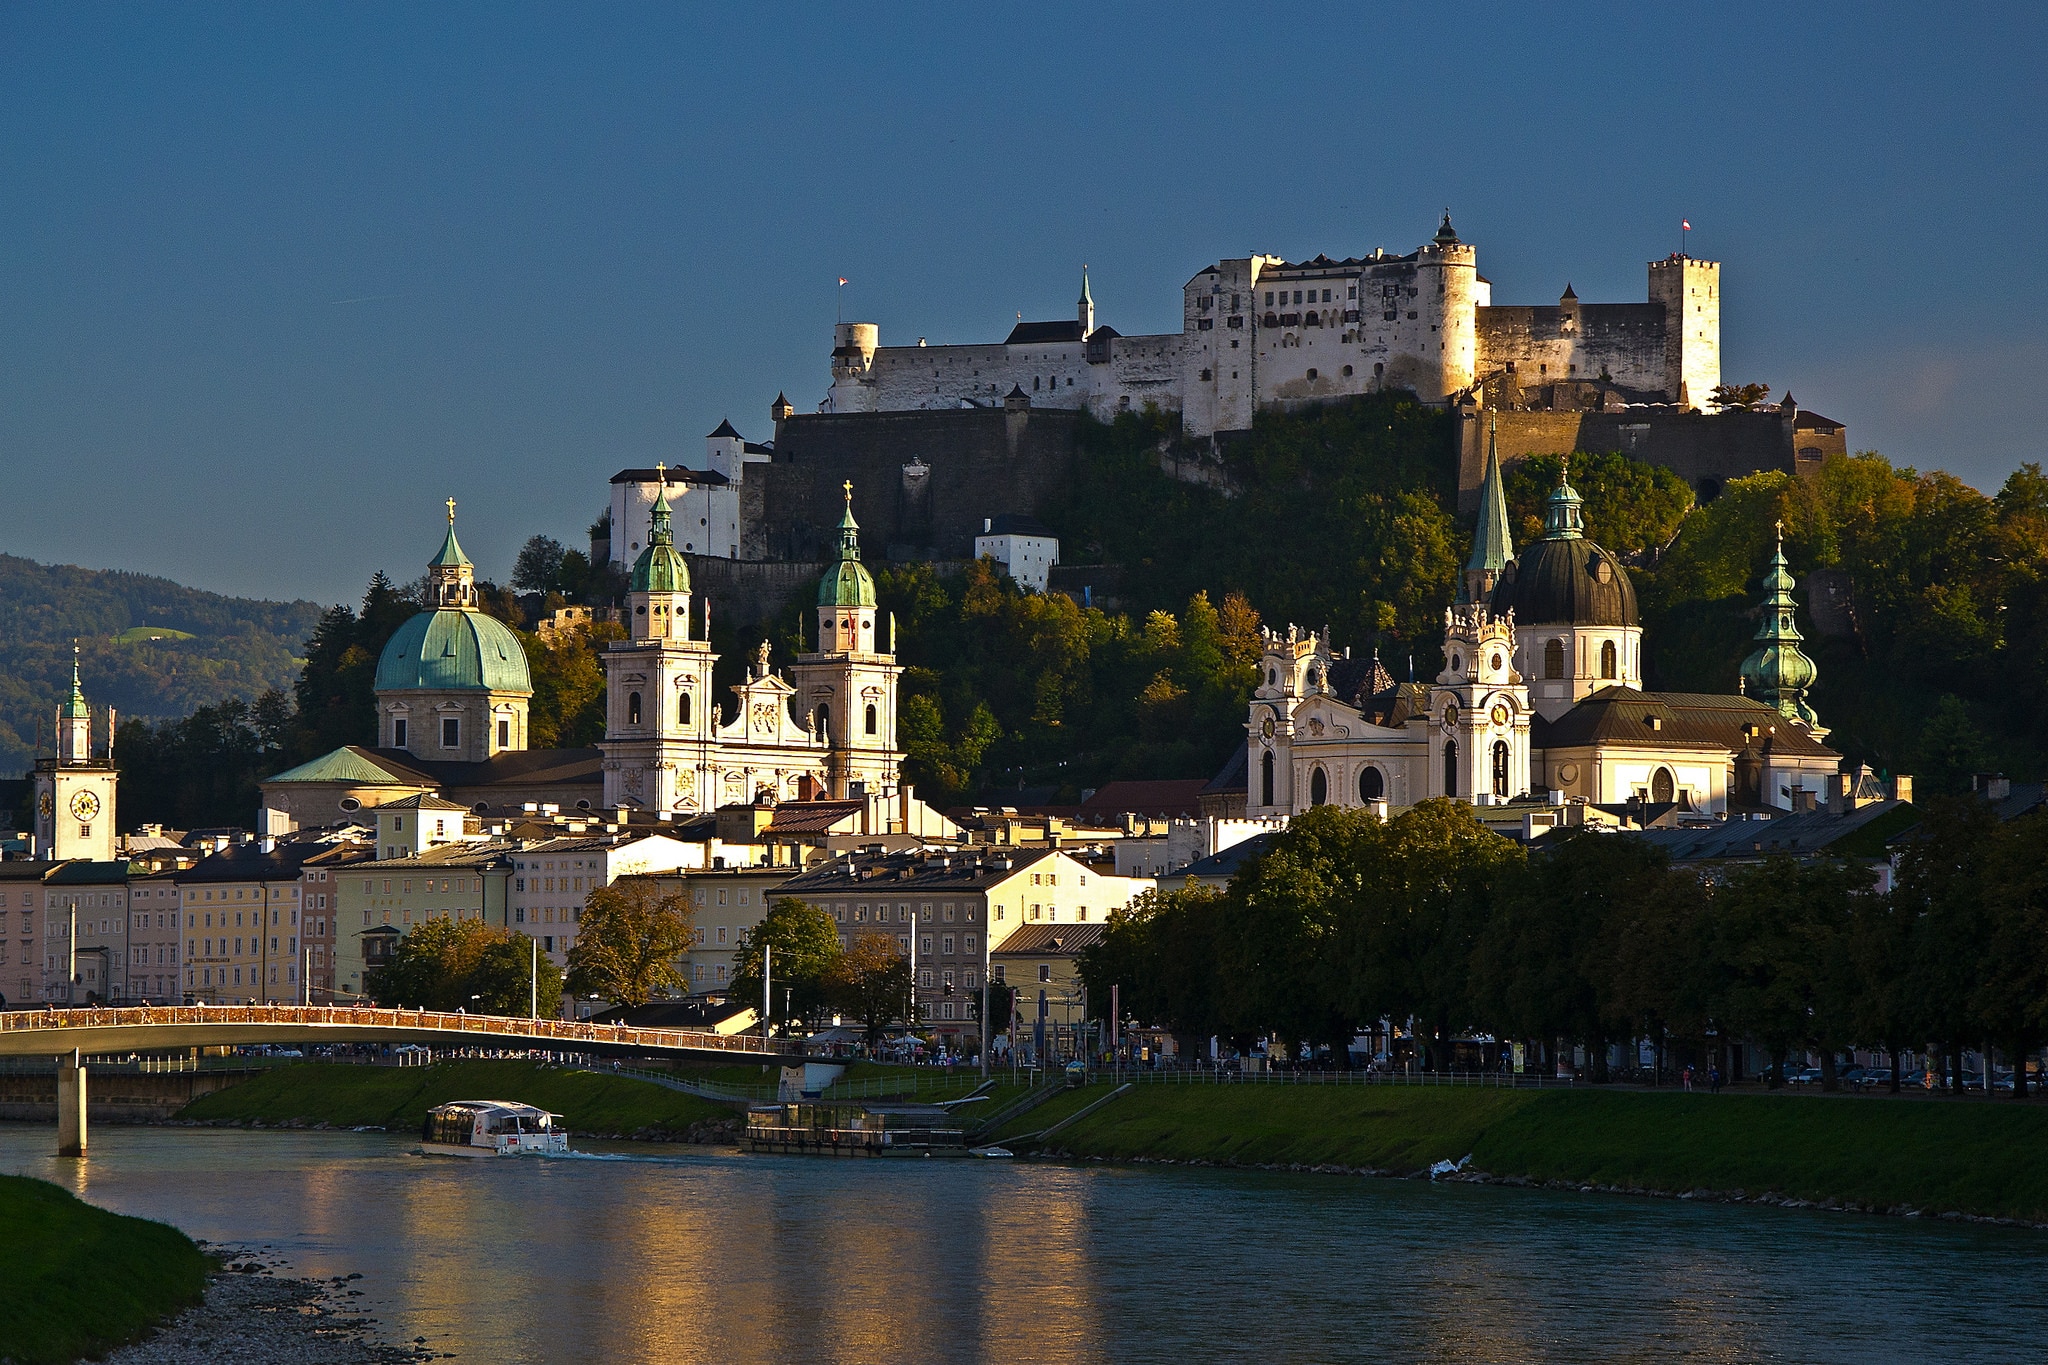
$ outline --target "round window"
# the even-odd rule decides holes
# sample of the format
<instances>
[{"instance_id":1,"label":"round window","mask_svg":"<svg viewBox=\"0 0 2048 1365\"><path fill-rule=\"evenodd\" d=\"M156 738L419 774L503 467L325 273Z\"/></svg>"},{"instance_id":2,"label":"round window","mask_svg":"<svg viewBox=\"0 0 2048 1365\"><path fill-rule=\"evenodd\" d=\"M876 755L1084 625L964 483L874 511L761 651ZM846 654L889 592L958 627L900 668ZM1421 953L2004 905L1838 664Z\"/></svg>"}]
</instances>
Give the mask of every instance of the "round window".
<instances>
[{"instance_id":1,"label":"round window","mask_svg":"<svg viewBox=\"0 0 2048 1365\"><path fill-rule=\"evenodd\" d=\"M339 802L339 808L346 812L355 812L361 808L361 803L359 799L352 797L342 797Z\"/></svg>"},{"instance_id":2,"label":"round window","mask_svg":"<svg viewBox=\"0 0 2048 1365\"><path fill-rule=\"evenodd\" d=\"M1498 672L1502 670L1503 666L1503 660L1501 655L1497 653L1492 656L1490 666L1493 671Z\"/></svg>"}]
</instances>

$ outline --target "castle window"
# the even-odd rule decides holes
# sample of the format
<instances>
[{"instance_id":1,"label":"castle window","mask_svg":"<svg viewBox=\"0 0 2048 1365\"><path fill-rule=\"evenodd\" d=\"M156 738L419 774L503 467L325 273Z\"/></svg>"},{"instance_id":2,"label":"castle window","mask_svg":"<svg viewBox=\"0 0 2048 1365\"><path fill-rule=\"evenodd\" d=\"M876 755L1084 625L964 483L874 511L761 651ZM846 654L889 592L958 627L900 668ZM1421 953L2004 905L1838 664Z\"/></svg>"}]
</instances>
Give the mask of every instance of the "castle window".
<instances>
[{"instance_id":1,"label":"castle window","mask_svg":"<svg viewBox=\"0 0 2048 1365\"><path fill-rule=\"evenodd\" d=\"M1615 644L1611 640L1602 643L1600 657L1601 678L1610 680L1617 678L1617 656Z\"/></svg>"},{"instance_id":2,"label":"castle window","mask_svg":"<svg viewBox=\"0 0 2048 1365\"><path fill-rule=\"evenodd\" d=\"M1378 767L1369 765L1360 772L1358 781L1359 795L1362 802L1371 802L1383 799L1385 790L1384 776Z\"/></svg>"},{"instance_id":3,"label":"castle window","mask_svg":"<svg viewBox=\"0 0 2048 1365\"><path fill-rule=\"evenodd\" d=\"M1347 378L1352 376L1354 371L1352 366L1348 364L1342 367L1342 375Z\"/></svg>"},{"instance_id":4,"label":"castle window","mask_svg":"<svg viewBox=\"0 0 2048 1365\"><path fill-rule=\"evenodd\" d=\"M1039 391L1041 388L1041 378L1038 376L1034 376L1034 391Z\"/></svg>"},{"instance_id":5,"label":"castle window","mask_svg":"<svg viewBox=\"0 0 2048 1365\"><path fill-rule=\"evenodd\" d=\"M408 723L406 718L400 717L394 717L392 724L392 747L401 749L407 747L407 739Z\"/></svg>"},{"instance_id":6,"label":"castle window","mask_svg":"<svg viewBox=\"0 0 2048 1365\"><path fill-rule=\"evenodd\" d=\"M1332 301L1332 291L1329 289L1323 289L1321 295L1321 301L1327 303Z\"/></svg>"},{"instance_id":7,"label":"castle window","mask_svg":"<svg viewBox=\"0 0 2048 1365\"><path fill-rule=\"evenodd\" d=\"M1544 676L1548 679L1562 679L1565 675L1564 643L1556 638L1546 642L1544 649Z\"/></svg>"},{"instance_id":8,"label":"castle window","mask_svg":"<svg viewBox=\"0 0 2048 1365\"><path fill-rule=\"evenodd\" d=\"M677 723L683 726L691 725L691 694L685 691L678 694Z\"/></svg>"},{"instance_id":9,"label":"castle window","mask_svg":"<svg viewBox=\"0 0 2048 1365\"><path fill-rule=\"evenodd\" d=\"M1348 288L1347 293L1347 298L1352 299L1357 299L1357 288L1355 285Z\"/></svg>"},{"instance_id":10,"label":"castle window","mask_svg":"<svg viewBox=\"0 0 2048 1365\"><path fill-rule=\"evenodd\" d=\"M868 704L865 709L865 733L871 736L878 734L878 718L877 707L873 704Z\"/></svg>"},{"instance_id":11,"label":"castle window","mask_svg":"<svg viewBox=\"0 0 2048 1365\"><path fill-rule=\"evenodd\" d=\"M1447 741L1443 748L1443 775L1444 795L1454 797L1458 794L1457 785L1457 747L1455 741Z\"/></svg>"},{"instance_id":12,"label":"castle window","mask_svg":"<svg viewBox=\"0 0 2048 1365\"><path fill-rule=\"evenodd\" d=\"M441 724L441 748L452 749L460 747L460 719L453 717L443 717Z\"/></svg>"},{"instance_id":13,"label":"castle window","mask_svg":"<svg viewBox=\"0 0 2048 1365\"><path fill-rule=\"evenodd\" d=\"M642 716L642 701L641 694L637 691L629 693L627 701L627 725L640 725Z\"/></svg>"},{"instance_id":14,"label":"castle window","mask_svg":"<svg viewBox=\"0 0 2048 1365\"><path fill-rule=\"evenodd\" d=\"M1374 366L1374 376L1376 380L1383 376L1384 368L1384 364L1376 362Z\"/></svg>"},{"instance_id":15,"label":"castle window","mask_svg":"<svg viewBox=\"0 0 2048 1365\"><path fill-rule=\"evenodd\" d=\"M1318 378L1318 369L1311 367L1306 371L1306 378L1312 381Z\"/></svg>"},{"instance_id":16,"label":"castle window","mask_svg":"<svg viewBox=\"0 0 2048 1365\"><path fill-rule=\"evenodd\" d=\"M1509 794L1509 745L1504 741L1496 741L1492 750L1492 778L1493 794L1498 798L1506 798Z\"/></svg>"},{"instance_id":17,"label":"castle window","mask_svg":"<svg viewBox=\"0 0 2048 1365\"><path fill-rule=\"evenodd\" d=\"M1268 307L1274 304L1274 296L1273 291L1268 290L1265 294L1265 303Z\"/></svg>"},{"instance_id":18,"label":"castle window","mask_svg":"<svg viewBox=\"0 0 2048 1365\"><path fill-rule=\"evenodd\" d=\"M1261 805L1269 807L1274 804L1274 778L1275 760L1272 751L1267 751L1262 755L1261 772Z\"/></svg>"},{"instance_id":19,"label":"castle window","mask_svg":"<svg viewBox=\"0 0 2048 1365\"><path fill-rule=\"evenodd\" d=\"M1201 381L1206 382L1210 381L1212 377L1212 373L1209 369L1205 368L1200 371L1200 377Z\"/></svg>"},{"instance_id":20,"label":"castle window","mask_svg":"<svg viewBox=\"0 0 2048 1365\"><path fill-rule=\"evenodd\" d=\"M1312 805L1319 806L1327 803L1328 795L1328 781L1324 770L1319 766L1312 771L1310 783L1310 801Z\"/></svg>"},{"instance_id":21,"label":"castle window","mask_svg":"<svg viewBox=\"0 0 2048 1365\"><path fill-rule=\"evenodd\" d=\"M1292 302L1297 305L1303 303L1303 292L1299 290L1294 290L1293 295Z\"/></svg>"}]
</instances>

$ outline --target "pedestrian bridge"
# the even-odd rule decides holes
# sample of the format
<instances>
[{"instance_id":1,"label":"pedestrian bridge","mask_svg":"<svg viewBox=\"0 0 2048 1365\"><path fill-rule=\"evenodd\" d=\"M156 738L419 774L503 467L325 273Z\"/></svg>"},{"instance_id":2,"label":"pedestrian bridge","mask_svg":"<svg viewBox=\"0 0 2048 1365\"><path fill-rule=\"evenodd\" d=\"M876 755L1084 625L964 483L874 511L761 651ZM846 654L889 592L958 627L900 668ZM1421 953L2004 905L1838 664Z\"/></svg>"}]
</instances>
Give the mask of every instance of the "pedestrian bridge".
<instances>
[{"instance_id":1,"label":"pedestrian bridge","mask_svg":"<svg viewBox=\"0 0 2048 1365\"><path fill-rule=\"evenodd\" d=\"M266 1044L421 1044L435 1048L500 1047L614 1054L664 1054L679 1058L776 1059L803 1055L800 1042L704 1030L636 1028L611 1024L405 1009L277 1004L108 1007L0 1011L0 1056L97 1056L176 1051L190 1048Z\"/></svg>"}]
</instances>

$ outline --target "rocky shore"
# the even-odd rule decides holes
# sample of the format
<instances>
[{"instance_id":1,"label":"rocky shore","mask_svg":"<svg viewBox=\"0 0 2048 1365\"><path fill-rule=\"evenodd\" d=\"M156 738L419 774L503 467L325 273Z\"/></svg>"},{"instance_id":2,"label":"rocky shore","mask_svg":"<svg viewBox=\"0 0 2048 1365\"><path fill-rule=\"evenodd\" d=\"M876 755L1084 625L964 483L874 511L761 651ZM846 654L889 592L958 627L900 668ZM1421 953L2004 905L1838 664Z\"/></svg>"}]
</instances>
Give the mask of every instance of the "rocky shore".
<instances>
[{"instance_id":1,"label":"rocky shore","mask_svg":"<svg viewBox=\"0 0 2048 1365\"><path fill-rule=\"evenodd\" d=\"M319 1281L293 1277L282 1259L250 1247L216 1245L206 1249L225 1260L207 1289L204 1302L160 1326L147 1339L122 1348L104 1358L108 1365L212 1365L225 1360L259 1360L271 1365L400 1365L453 1356L421 1340L398 1346L382 1340L376 1319L362 1315L354 1275Z\"/></svg>"}]
</instances>

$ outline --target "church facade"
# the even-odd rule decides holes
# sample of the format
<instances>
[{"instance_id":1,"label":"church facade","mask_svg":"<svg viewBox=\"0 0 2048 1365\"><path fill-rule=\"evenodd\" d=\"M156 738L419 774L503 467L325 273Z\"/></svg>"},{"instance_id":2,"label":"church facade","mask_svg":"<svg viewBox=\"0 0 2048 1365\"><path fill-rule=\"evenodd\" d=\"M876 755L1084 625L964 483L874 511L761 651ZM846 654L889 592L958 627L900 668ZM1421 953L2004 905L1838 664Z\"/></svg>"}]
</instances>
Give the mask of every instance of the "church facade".
<instances>
[{"instance_id":1,"label":"church facade","mask_svg":"<svg viewBox=\"0 0 2048 1365\"><path fill-rule=\"evenodd\" d=\"M1544 536L1517 556L1511 545L1498 459L1490 455L1482 493L1481 520L1459 599L1445 610L1444 669L1430 682L1395 683L1376 659L1360 667L1318 631L1268 631L1247 724L1247 816L1294 815L1319 804L1405 806L1439 796L1488 805L1540 800L1715 814L1797 808L1824 795L1842 763L1806 698L1816 670L1798 648L1789 571L1780 545L1768 577L1757 650L1742 663L1740 696L1652 692L1642 688L1642 628L1633 587L1619 558L1585 537L1581 498L1564 478L1546 502Z\"/></svg>"},{"instance_id":2,"label":"church facade","mask_svg":"<svg viewBox=\"0 0 2048 1365\"><path fill-rule=\"evenodd\" d=\"M863 563L848 484L837 559L822 577L817 595L816 646L778 672L764 640L728 708L714 699L707 607L694 612L689 569L675 546L671 508L660 492L650 510L649 541L634 563L625 613L628 637L606 647L606 731L596 749L529 749L528 714L533 688L522 643L514 632L477 608L473 566L455 538L452 503L443 548L427 568L431 603L392 635L376 672L377 745L344 747L263 781L259 828L269 835L356 819L364 809L432 794L481 810L536 802L567 811L608 809L682 817L759 801L897 795L901 776L894 639L882 639L873 578Z\"/></svg>"}]
</instances>

